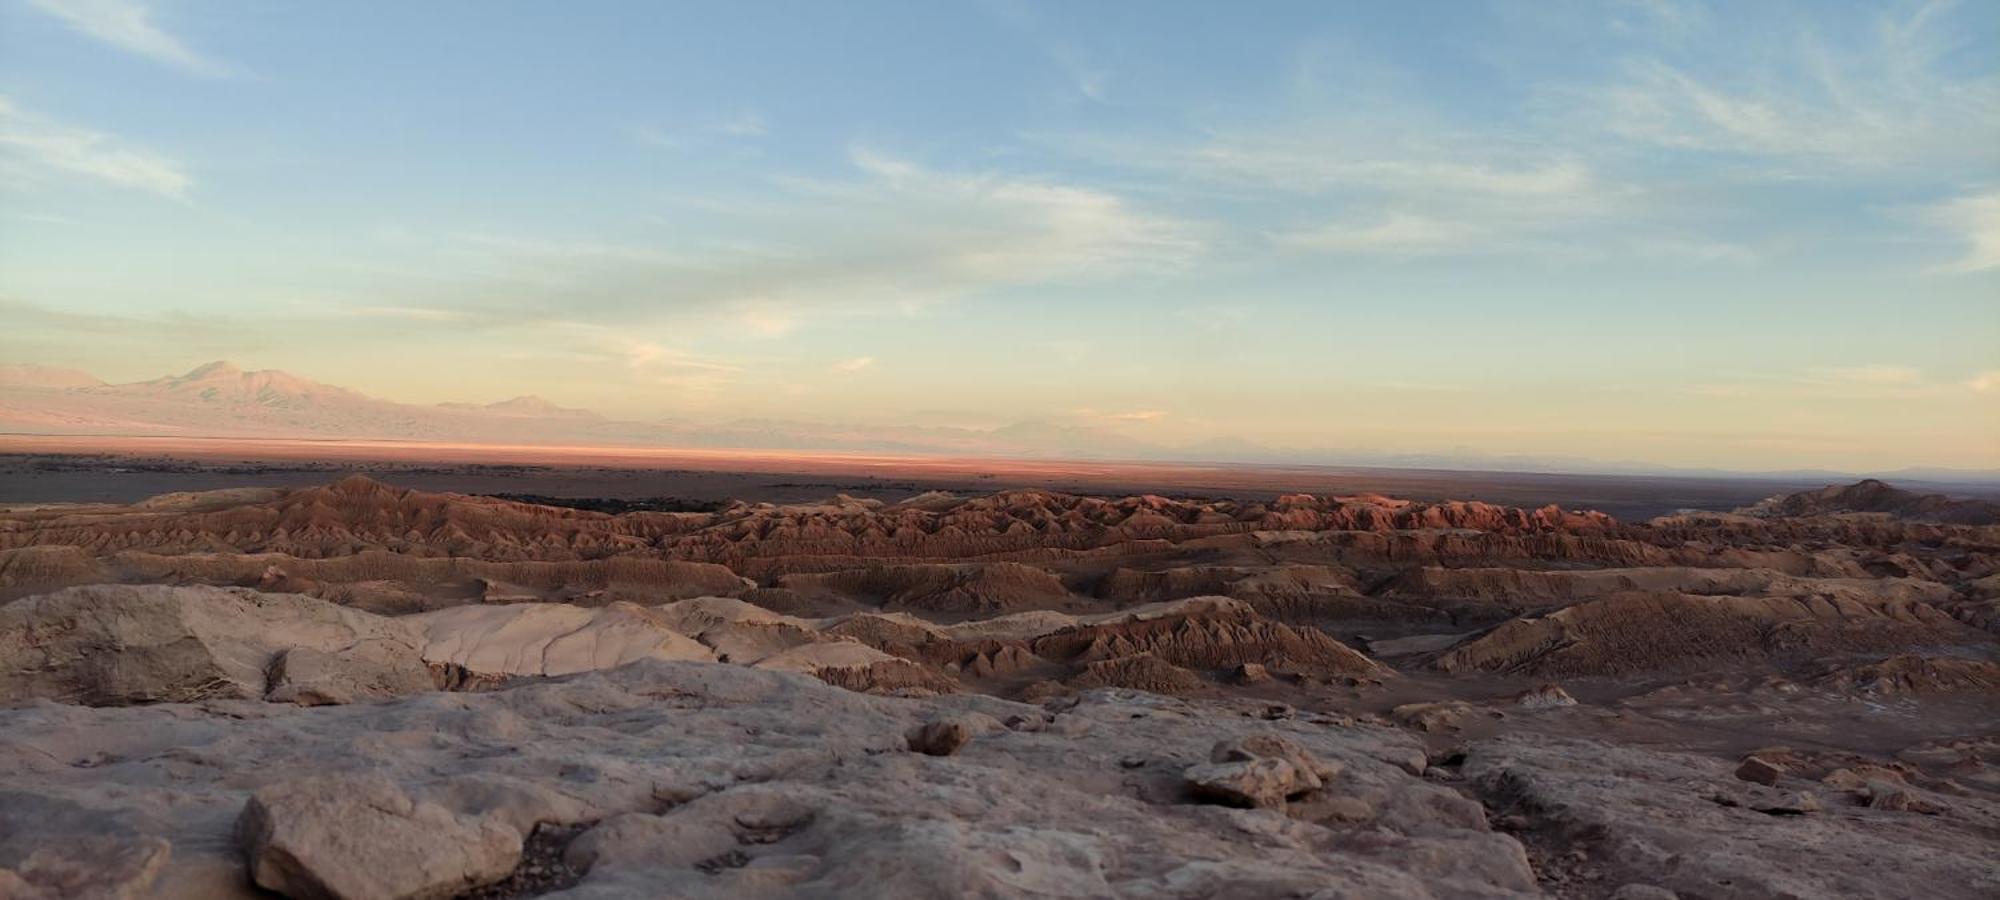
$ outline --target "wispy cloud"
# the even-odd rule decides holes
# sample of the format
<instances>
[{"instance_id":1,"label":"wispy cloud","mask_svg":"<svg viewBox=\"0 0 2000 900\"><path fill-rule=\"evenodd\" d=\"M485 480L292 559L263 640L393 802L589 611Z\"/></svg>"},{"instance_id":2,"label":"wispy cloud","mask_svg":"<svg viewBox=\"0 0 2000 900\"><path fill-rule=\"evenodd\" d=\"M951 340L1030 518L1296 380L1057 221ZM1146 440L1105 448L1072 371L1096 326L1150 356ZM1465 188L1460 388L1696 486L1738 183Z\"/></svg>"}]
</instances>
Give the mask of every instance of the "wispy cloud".
<instances>
[{"instance_id":1,"label":"wispy cloud","mask_svg":"<svg viewBox=\"0 0 2000 900\"><path fill-rule=\"evenodd\" d=\"M1953 273L1972 273L2000 268L2000 190L1971 193L1925 210L1924 218L1930 223L1949 232L1953 238L1963 243L1966 249L1959 259L1941 267L1941 271Z\"/></svg>"},{"instance_id":2,"label":"wispy cloud","mask_svg":"<svg viewBox=\"0 0 2000 900\"><path fill-rule=\"evenodd\" d=\"M1617 0L1612 6L1611 25L1616 30L1631 33L1663 35L1670 39L1680 39L1706 29L1714 22L1712 12L1703 4L1686 0Z\"/></svg>"},{"instance_id":3,"label":"wispy cloud","mask_svg":"<svg viewBox=\"0 0 2000 900\"><path fill-rule=\"evenodd\" d=\"M2000 389L2000 370L1986 370L1976 374L1965 382L1965 386L1976 392L1984 393Z\"/></svg>"},{"instance_id":4,"label":"wispy cloud","mask_svg":"<svg viewBox=\"0 0 2000 900\"><path fill-rule=\"evenodd\" d=\"M1117 410L1108 411L1092 407L1078 407L1068 411L1067 415L1061 418L1085 424L1120 425L1155 423L1167 418L1169 414L1165 411L1157 409Z\"/></svg>"},{"instance_id":5,"label":"wispy cloud","mask_svg":"<svg viewBox=\"0 0 2000 900\"><path fill-rule=\"evenodd\" d=\"M714 133L735 137L762 137L768 134L770 128L764 117L755 111L743 110L727 118L714 123L709 127Z\"/></svg>"},{"instance_id":6,"label":"wispy cloud","mask_svg":"<svg viewBox=\"0 0 2000 900\"><path fill-rule=\"evenodd\" d=\"M740 364L708 357L653 340L628 336L590 323L553 323L557 332L573 335L577 340L574 351L588 358L621 366L631 378L645 383L697 392L713 392L721 390L738 380L744 370Z\"/></svg>"},{"instance_id":7,"label":"wispy cloud","mask_svg":"<svg viewBox=\"0 0 2000 900\"><path fill-rule=\"evenodd\" d=\"M1420 215L1392 211L1383 218L1365 223L1336 223L1309 229L1278 234L1272 239L1280 246L1292 249L1319 252L1419 256L1458 250L1485 238L1485 229L1465 223L1445 221Z\"/></svg>"},{"instance_id":8,"label":"wispy cloud","mask_svg":"<svg viewBox=\"0 0 2000 900\"><path fill-rule=\"evenodd\" d=\"M58 122L21 111L6 98L0 96L0 172L10 181L39 181L56 175L144 191L183 201L195 182L175 160L126 144L106 134Z\"/></svg>"},{"instance_id":9,"label":"wispy cloud","mask_svg":"<svg viewBox=\"0 0 2000 900\"><path fill-rule=\"evenodd\" d=\"M1093 63L1076 43L1061 35L1048 19L1030 5L1005 0L991 0L980 5L995 19L1018 34L1036 48L1054 65L1075 95L1091 102L1101 104L1108 102L1107 87L1109 76L1108 70Z\"/></svg>"},{"instance_id":10,"label":"wispy cloud","mask_svg":"<svg viewBox=\"0 0 2000 900\"><path fill-rule=\"evenodd\" d=\"M1272 247L1297 252L1400 258L1506 253L1580 260L1668 260L1707 264L1763 264L1774 251L1799 247L1802 229L1735 202L1757 189L1787 190L1807 179L1824 188L1991 181L1991 146L2000 145L2000 80L1989 66L1965 64L1973 40L1951 3L1935 2L1854 16L1805 11L1731 11L1727 31L1717 10L1694 0L1626 0L1603 16L1578 17L1579 58L1553 72L1542 60L1514 61L1520 105L1470 115L1397 62L1361 52L1311 54L1281 94L1220 109L1198 109L1185 123L1157 122L1141 133L1110 125L1023 136L1041 149L1109 168L1146 190L1183 199L1204 190L1237 204L1282 205L1290 225L1259 228ZM1993 264L1994 254L1978 248L1952 270L1969 271ZM1985 212L1970 199L1947 212L1962 219ZM1535 19L1543 40L1551 23Z\"/></svg>"},{"instance_id":11,"label":"wispy cloud","mask_svg":"<svg viewBox=\"0 0 2000 900\"><path fill-rule=\"evenodd\" d=\"M1620 76L1605 84L1557 90L1558 97L1591 124L1624 139L1677 150L1722 153L1771 160L1784 175L1816 174L1831 169L1874 169L1945 160L1980 165L1986 148L2000 142L2000 81L1989 74L1967 74L1943 61L1969 38L1951 19L1953 2L1927 2L1842 33L1808 27L1796 30L1740 28L1726 34L1713 31L1707 15L1676 18L1687 29L1707 28L1699 55L1659 52L1635 54L1625 60ZM1680 4L1663 4L1660 9L1685 10Z\"/></svg>"},{"instance_id":12,"label":"wispy cloud","mask_svg":"<svg viewBox=\"0 0 2000 900\"><path fill-rule=\"evenodd\" d=\"M721 141L758 139L769 135L772 126L762 113L749 109L743 109L722 117L697 124L662 127L655 125L640 125L631 129L632 136L641 144L663 150L684 151L704 145L713 145Z\"/></svg>"},{"instance_id":13,"label":"wispy cloud","mask_svg":"<svg viewBox=\"0 0 2000 900\"><path fill-rule=\"evenodd\" d=\"M774 178L774 189L706 222L702 240L643 241L484 232L408 240L456 277L437 287L403 281L386 287L396 306L467 311L485 325L565 318L598 323L676 324L731 338L783 338L817 321L838 317L924 315L938 305L1002 288L1179 271L1205 249L1198 227L1136 208L1118 194L1045 178L986 171L946 171L869 148L852 148L850 175L835 179Z\"/></svg>"},{"instance_id":14,"label":"wispy cloud","mask_svg":"<svg viewBox=\"0 0 2000 900\"><path fill-rule=\"evenodd\" d=\"M95 39L124 50L201 75L215 76L226 74L229 68L192 50L177 37L161 28L154 22L152 8L140 0L28 0L31 6L59 19L78 31Z\"/></svg>"},{"instance_id":15,"label":"wispy cloud","mask_svg":"<svg viewBox=\"0 0 2000 900\"><path fill-rule=\"evenodd\" d=\"M1414 114L1377 114L1303 115L1294 113L1271 123L1248 122L1203 128L1197 136L1091 134L1036 134L1030 138L1055 150L1134 171L1162 173L1186 179L1308 193L1359 193L1408 195L1471 195L1534 204L1542 208L1603 204L1615 191L1583 160L1545 146L1486 135L1454 133Z\"/></svg>"},{"instance_id":16,"label":"wispy cloud","mask_svg":"<svg viewBox=\"0 0 2000 900\"><path fill-rule=\"evenodd\" d=\"M963 277L979 281L1022 283L1065 274L1111 273L1137 266L1173 266L1190 261L1202 250L1202 241L1190 224L1138 211L1122 197L1105 190L1041 179L985 173L946 173L859 145L849 152L856 167L873 177L859 195L882 205L952 220L963 237L950 243L943 260ZM972 231L985 232L985 240L972 237Z\"/></svg>"},{"instance_id":17,"label":"wispy cloud","mask_svg":"<svg viewBox=\"0 0 2000 900\"><path fill-rule=\"evenodd\" d=\"M833 372L841 374L854 374L869 368L875 363L875 358L865 356L838 361L831 368Z\"/></svg>"},{"instance_id":18,"label":"wispy cloud","mask_svg":"<svg viewBox=\"0 0 2000 900\"><path fill-rule=\"evenodd\" d=\"M1267 233L1271 244L1290 251L1407 256L1547 248L1569 243L1546 238L1616 219L1625 230L1644 218L1645 190L1607 176L1585 156L1532 136L1471 131L1450 127L1418 110L1414 100L1410 104L1367 103L1354 110L1307 109L1255 115L1178 134L1073 133L1031 135L1033 141L1057 152L1162 180L1159 189L1171 196L1185 196L1191 184L1227 196L1284 204L1305 222Z\"/></svg>"}]
</instances>

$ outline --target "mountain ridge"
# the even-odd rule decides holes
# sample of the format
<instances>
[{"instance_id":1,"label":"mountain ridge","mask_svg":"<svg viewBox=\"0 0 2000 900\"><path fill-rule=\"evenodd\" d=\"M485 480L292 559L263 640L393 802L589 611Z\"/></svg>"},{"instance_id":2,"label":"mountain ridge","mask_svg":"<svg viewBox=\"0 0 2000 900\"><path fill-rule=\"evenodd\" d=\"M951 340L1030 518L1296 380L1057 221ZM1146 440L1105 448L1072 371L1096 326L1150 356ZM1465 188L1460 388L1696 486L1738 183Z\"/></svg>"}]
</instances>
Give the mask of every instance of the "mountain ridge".
<instances>
[{"instance_id":1,"label":"mountain ridge","mask_svg":"<svg viewBox=\"0 0 2000 900\"><path fill-rule=\"evenodd\" d=\"M0 431L27 434L141 434L276 438L300 437L524 443L585 443L711 449L831 451L944 456L1132 460L1243 465L1302 465L1653 477L1745 477L1824 482L1874 476L1965 487L2000 485L2000 469L1962 470L1912 467L1891 471L1788 470L1748 471L1661 465L1643 462L1476 452L1391 453L1332 448L1274 448L1239 436L1223 435L1183 445L1160 444L1061 416L1030 418L989 428L914 424L845 424L764 418L694 421L674 419L622 420L529 394L489 403L449 402L426 405L393 401L275 369L249 370L219 359L181 374L112 385L80 370L30 364L0 365Z\"/></svg>"}]
</instances>

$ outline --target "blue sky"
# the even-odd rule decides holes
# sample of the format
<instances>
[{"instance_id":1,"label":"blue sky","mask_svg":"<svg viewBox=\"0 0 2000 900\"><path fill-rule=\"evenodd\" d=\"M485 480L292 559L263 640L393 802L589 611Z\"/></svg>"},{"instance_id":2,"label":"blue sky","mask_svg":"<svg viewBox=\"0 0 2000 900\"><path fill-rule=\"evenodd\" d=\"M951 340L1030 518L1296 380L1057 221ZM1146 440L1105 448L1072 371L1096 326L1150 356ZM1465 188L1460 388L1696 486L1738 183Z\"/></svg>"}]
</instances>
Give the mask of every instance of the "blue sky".
<instances>
[{"instance_id":1,"label":"blue sky","mask_svg":"<svg viewBox=\"0 0 2000 900\"><path fill-rule=\"evenodd\" d=\"M137 380L216 358L291 371L403 401L494 400L526 392L619 415L984 425L1049 418L1170 444L1230 437L1289 447L1550 454L1740 468L2000 465L2000 5L1981 3L1442 2L1419 4L1255 3L302 3L207 0L0 0L0 318L0 356Z\"/></svg>"}]
</instances>

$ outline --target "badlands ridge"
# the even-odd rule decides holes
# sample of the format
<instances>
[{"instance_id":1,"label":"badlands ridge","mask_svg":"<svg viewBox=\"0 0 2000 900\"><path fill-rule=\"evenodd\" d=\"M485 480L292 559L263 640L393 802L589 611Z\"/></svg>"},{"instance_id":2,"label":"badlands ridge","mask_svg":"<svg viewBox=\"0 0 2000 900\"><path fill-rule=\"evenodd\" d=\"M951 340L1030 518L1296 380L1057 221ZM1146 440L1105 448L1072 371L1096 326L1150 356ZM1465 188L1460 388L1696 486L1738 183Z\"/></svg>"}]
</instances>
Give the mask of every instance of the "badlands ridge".
<instances>
[{"instance_id":1,"label":"badlands ridge","mask_svg":"<svg viewBox=\"0 0 2000 900\"><path fill-rule=\"evenodd\" d=\"M169 494L132 505L0 506L0 897L650 897L669 896L1976 897L2000 890L2000 510L1987 503L1911 495L1875 481L1782 497L1732 513L1690 512L1631 524L1586 511L1295 495L1268 502L1079 496L1034 491L616 514L397 488L359 476L321 487Z\"/></svg>"}]
</instances>

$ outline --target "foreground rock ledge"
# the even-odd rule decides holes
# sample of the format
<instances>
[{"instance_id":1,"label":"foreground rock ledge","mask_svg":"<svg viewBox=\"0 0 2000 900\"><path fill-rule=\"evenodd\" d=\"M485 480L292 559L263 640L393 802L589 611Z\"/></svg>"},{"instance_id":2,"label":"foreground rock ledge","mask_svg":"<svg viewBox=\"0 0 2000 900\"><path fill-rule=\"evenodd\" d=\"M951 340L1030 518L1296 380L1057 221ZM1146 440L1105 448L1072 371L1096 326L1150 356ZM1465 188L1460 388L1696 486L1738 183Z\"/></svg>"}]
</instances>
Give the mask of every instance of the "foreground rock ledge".
<instances>
[{"instance_id":1,"label":"foreground rock ledge","mask_svg":"<svg viewBox=\"0 0 2000 900\"><path fill-rule=\"evenodd\" d=\"M430 693L372 704L308 707L232 699L97 709L41 702L0 714L0 897L258 897L258 884L297 897L449 897L501 878L524 880L523 835L559 831L566 843L527 855L576 874L552 895L565 898L838 896L1117 897L1309 896L1499 898L1543 895L1523 841L1579 840L1604 888L1662 886L1686 896L1990 896L2000 883L1991 852L2000 804L1906 786L1879 807L1828 791L1824 810L1785 805L1773 790L1736 779L1727 761L1523 734L1470 744L1459 776L1423 766L1424 749L1410 732L1307 716L1265 721L1254 703L1184 700L1123 690L1095 690L1045 709L974 694L905 699L857 695L803 675L720 664L648 660L610 670L479 693ZM1221 797L1189 782L1212 766L1284 762L1289 782ZM978 735L947 757L913 752L907 735L935 723L959 723ZM1510 835L1489 828L1488 809L1509 821Z\"/></svg>"},{"instance_id":2,"label":"foreground rock ledge","mask_svg":"<svg viewBox=\"0 0 2000 900\"><path fill-rule=\"evenodd\" d=\"M564 897L955 896L1268 896L1336 889L1360 896L1523 897L1537 890L1520 844L1488 829L1478 802L1409 774L1395 763L1423 751L1398 730L1262 721L1235 706L1112 690L1087 692L1060 712L969 694L912 700L858 695L801 675L719 664L651 661L479 694L431 693L372 704L306 707L235 699L106 709L41 702L0 713L0 884L22 897L67 895L55 878L102 858L131 858L96 895L182 898L253 897L258 884L297 897L439 897L506 876L539 823L585 826L555 857L583 873ZM1338 817L1223 807L1189 797L1182 772L1210 760L1217 745L1265 735L1249 746L1311 756L1316 771L1340 776L1317 793L1339 800ZM938 722L977 724L980 734L949 757L912 752L907 734ZM1052 719L1051 728L1014 730L1002 722Z\"/></svg>"}]
</instances>

